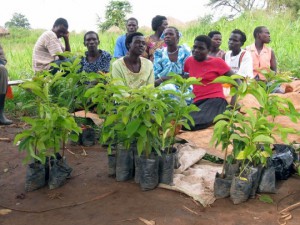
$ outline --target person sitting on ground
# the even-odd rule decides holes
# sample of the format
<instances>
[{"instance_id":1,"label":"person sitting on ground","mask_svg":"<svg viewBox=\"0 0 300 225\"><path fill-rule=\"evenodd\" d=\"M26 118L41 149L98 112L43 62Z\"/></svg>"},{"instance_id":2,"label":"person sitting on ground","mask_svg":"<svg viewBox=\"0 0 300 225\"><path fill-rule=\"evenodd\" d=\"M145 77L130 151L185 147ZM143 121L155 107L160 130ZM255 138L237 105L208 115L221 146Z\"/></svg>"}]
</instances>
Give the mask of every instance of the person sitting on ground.
<instances>
[{"instance_id":1,"label":"person sitting on ground","mask_svg":"<svg viewBox=\"0 0 300 225\"><path fill-rule=\"evenodd\" d=\"M143 34L139 32L129 34L126 38L125 43L128 50L128 54L121 58L116 60L112 65L112 79L118 79L120 85L127 86L131 88L138 88L142 86L148 85L150 84L154 86L154 80L153 65L151 61L145 58L141 57L146 47L145 38Z\"/></svg>"},{"instance_id":2,"label":"person sitting on ground","mask_svg":"<svg viewBox=\"0 0 300 225\"><path fill-rule=\"evenodd\" d=\"M264 26L259 26L254 29L253 35L255 39L255 43L251 44L251 45L246 47L246 50L251 52L253 63L253 75L256 80L261 80L265 81L266 80L264 76L260 71L264 70L270 71L270 69L276 73L277 71L277 64L275 54L273 50L269 47L266 46L266 44L270 43L271 39L270 38L270 33L268 29Z\"/></svg>"},{"instance_id":3,"label":"person sitting on ground","mask_svg":"<svg viewBox=\"0 0 300 225\"><path fill-rule=\"evenodd\" d=\"M50 70L53 75L59 70L57 68L53 68L50 64L55 62L58 66L63 62L69 60L64 57L57 54L67 51L71 51L69 40L68 23L66 19L62 18L58 18L55 22L53 26L52 30L44 32L38 39L34 47L33 54L33 69L35 73L45 70ZM64 38L65 46L64 48L61 42L60 43L60 38Z\"/></svg>"},{"instance_id":4,"label":"person sitting on ground","mask_svg":"<svg viewBox=\"0 0 300 225\"><path fill-rule=\"evenodd\" d=\"M233 71L235 73L244 77L254 78L253 77L253 64L252 60L251 53L245 50L240 49L244 44L246 41L246 37L245 33L238 29L236 29L231 32L230 38L229 36L228 46L229 50L225 55L225 61L227 64Z\"/></svg>"},{"instance_id":5,"label":"person sitting on ground","mask_svg":"<svg viewBox=\"0 0 300 225\"><path fill-rule=\"evenodd\" d=\"M178 45L181 34L179 32L177 28L171 26L164 29L164 43L168 46L156 50L154 54L154 60L153 64L154 68L155 86L159 86L162 82L171 78L167 75L171 72L173 72L182 76L183 76L183 69L185 60L191 55L190 49L185 45ZM178 91L177 86L170 84L164 86L165 89L169 89L173 90ZM193 91L191 87L190 92ZM190 100L188 103L192 102Z\"/></svg>"},{"instance_id":6,"label":"person sitting on ground","mask_svg":"<svg viewBox=\"0 0 300 225\"><path fill-rule=\"evenodd\" d=\"M271 39L270 38L270 33L267 27L263 26L259 26L254 29L253 35L255 39L255 43L251 45L246 47L246 50L251 52L253 63L253 75L256 80L266 82L266 78L265 77L262 73L262 71L266 71L268 72L272 71L276 73L277 71L277 63L274 51L269 47L266 46L266 44L270 43ZM281 93L281 94L292 91L292 86L288 85L284 88L279 85L273 90L272 89L272 93ZM272 81L270 81L267 85L271 85Z\"/></svg>"},{"instance_id":7,"label":"person sitting on ground","mask_svg":"<svg viewBox=\"0 0 300 225\"><path fill-rule=\"evenodd\" d=\"M125 42L127 36L132 33L137 32L138 28L138 20L135 18L131 17L126 21L126 25L127 33L120 36L117 39L114 51L114 58L120 58L126 55L128 51L126 47Z\"/></svg>"},{"instance_id":8,"label":"person sitting on ground","mask_svg":"<svg viewBox=\"0 0 300 225\"><path fill-rule=\"evenodd\" d=\"M201 85L193 85L193 92L195 96L193 103L201 110L198 112L192 112L191 115L195 122L195 127L190 124L191 130L197 130L204 129L212 125L214 119L217 115L221 114L225 111L228 104L225 98L223 91L222 84L218 83L211 83L214 79L220 76L226 75L227 76L233 75L234 73L226 63L225 61L220 58L212 57L208 56L208 53L211 46L211 38L205 35L200 35L195 38L192 50L192 56L187 59L184 65L184 72L188 73L190 77L201 78ZM232 98L232 106L235 102L235 98Z\"/></svg>"},{"instance_id":9,"label":"person sitting on ground","mask_svg":"<svg viewBox=\"0 0 300 225\"><path fill-rule=\"evenodd\" d=\"M221 50L220 47L222 43L222 36L220 32L218 31L213 31L209 32L208 36L211 38L212 42L209 53L208 54L209 56L214 57L223 58L225 54L225 51Z\"/></svg>"},{"instance_id":10,"label":"person sitting on ground","mask_svg":"<svg viewBox=\"0 0 300 225\"><path fill-rule=\"evenodd\" d=\"M165 29L168 25L168 22L166 17L165 16L157 15L152 20L152 29L154 32L155 33L151 35L146 37L146 50L143 54L143 58L144 57L152 61L153 63L154 57L154 53L156 49L159 49L165 46L165 44L162 36Z\"/></svg>"},{"instance_id":11,"label":"person sitting on ground","mask_svg":"<svg viewBox=\"0 0 300 225\"><path fill-rule=\"evenodd\" d=\"M87 50L85 53L85 57L82 57L81 62L81 66L82 66L79 71L79 72L84 71L88 73L93 72L97 73L99 72L104 73L108 73L110 69L110 62L112 58L111 54L103 50L97 48L100 43L99 37L97 33L93 31L90 31L84 34L84 44L87 48Z\"/></svg>"},{"instance_id":12,"label":"person sitting on ground","mask_svg":"<svg viewBox=\"0 0 300 225\"><path fill-rule=\"evenodd\" d=\"M0 125L8 125L12 124L12 121L6 118L4 114L4 111L5 101L8 85L8 72L5 66L7 62L7 61L2 47L0 43Z\"/></svg>"}]
</instances>

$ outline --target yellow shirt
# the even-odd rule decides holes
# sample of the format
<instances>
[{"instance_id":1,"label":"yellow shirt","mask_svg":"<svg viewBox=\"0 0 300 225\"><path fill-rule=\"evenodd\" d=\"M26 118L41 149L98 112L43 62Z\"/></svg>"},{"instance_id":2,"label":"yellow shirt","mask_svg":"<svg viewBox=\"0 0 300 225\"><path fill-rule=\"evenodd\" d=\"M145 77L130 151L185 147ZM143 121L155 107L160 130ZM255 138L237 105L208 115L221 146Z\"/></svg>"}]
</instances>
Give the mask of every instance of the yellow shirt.
<instances>
[{"instance_id":1,"label":"yellow shirt","mask_svg":"<svg viewBox=\"0 0 300 225\"><path fill-rule=\"evenodd\" d=\"M151 84L154 86L154 78L153 65L151 61L145 58L141 57L140 56L141 62L141 67L139 72L135 73L129 70L126 65L124 61L123 57L121 58L116 60L112 65L112 78L115 79L119 79L119 84L130 87L131 88L137 88Z\"/></svg>"}]
</instances>

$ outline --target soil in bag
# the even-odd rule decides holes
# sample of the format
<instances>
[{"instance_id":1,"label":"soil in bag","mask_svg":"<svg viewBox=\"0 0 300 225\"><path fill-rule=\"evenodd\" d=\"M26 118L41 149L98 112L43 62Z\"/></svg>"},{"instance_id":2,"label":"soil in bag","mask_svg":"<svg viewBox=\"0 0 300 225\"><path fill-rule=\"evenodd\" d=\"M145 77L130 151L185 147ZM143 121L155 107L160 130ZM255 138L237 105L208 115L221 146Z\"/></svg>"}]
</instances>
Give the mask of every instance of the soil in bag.
<instances>
[{"instance_id":1,"label":"soil in bag","mask_svg":"<svg viewBox=\"0 0 300 225\"><path fill-rule=\"evenodd\" d=\"M271 166L264 168L262 172L261 179L258 188L258 192L263 193L276 193L276 185L275 168Z\"/></svg>"},{"instance_id":2,"label":"soil in bag","mask_svg":"<svg viewBox=\"0 0 300 225\"><path fill-rule=\"evenodd\" d=\"M157 157L152 158L148 158L142 157L140 159L140 181L139 179L141 189L144 191L151 190L157 187L159 180L158 170L159 168L159 161Z\"/></svg>"},{"instance_id":3,"label":"soil in bag","mask_svg":"<svg viewBox=\"0 0 300 225\"><path fill-rule=\"evenodd\" d=\"M252 187L252 183L251 176L246 177L248 178L238 177L234 177L230 188L230 198L234 204L239 204L243 202L247 201L250 195Z\"/></svg>"},{"instance_id":4,"label":"soil in bag","mask_svg":"<svg viewBox=\"0 0 300 225\"><path fill-rule=\"evenodd\" d=\"M66 163L66 159L62 157L58 154L56 154L58 158L54 159L53 164L50 169L49 175L49 179L48 184L49 189L54 189L59 187L65 184L68 178L70 178L72 170L72 168Z\"/></svg>"},{"instance_id":5,"label":"soil in bag","mask_svg":"<svg viewBox=\"0 0 300 225\"><path fill-rule=\"evenodd\" d=\"M45 176L45 167L39 162L35 162L30 164L29 164L27 168L25 182L25 191L28 192L36 190L46 185Z\"/></svg>"},{"instance_id":6,"label":"soil in bag","mask_svg":"<svg viewBox=\"0 0 300 225\"><path fill-rule=\"evenodd\" d=\"M175 158L176 148L174 154L173 152L169 154L163 153L161 157L159 159L159 183L161 183L169 185L173 185L174 167L175 162Z\"/></svg>"},{"instance_id":7,"label":"soil in bag","mask_svg":"<svg viewBox=\"0 0 300 225\"><path fill-rule=\"evenodd\" d=\"M128 149L128 150L121 148L120 147L117 151L116 166L116 180L119 181L125 181L133 178L134 170L134 164L133 153L132 149Z\"/></svg>"},{"instance_id":8,"label":"soil in bag","mask_svg":"<svg viewBox=\"0 0 300 225\"><path fill-rule=\"evenodd\" d=\"M225 198L230 196L230 186L231 188L232 179L231 177L227 177L221 178L220 174L218 173L217 172L214 184L214 195L216 199Z\"/></svg>"},{"instance_id":9,"label":"soil in bag","mask_svg":"<svg viewBox=\"0 0 300 225\"><path fill-rule=\"evenodd\" d=\"M115 177L116 175L116 154L114 153L110 154L108 156L108 176L111 177Z\"/></svg>"}]
</instances>

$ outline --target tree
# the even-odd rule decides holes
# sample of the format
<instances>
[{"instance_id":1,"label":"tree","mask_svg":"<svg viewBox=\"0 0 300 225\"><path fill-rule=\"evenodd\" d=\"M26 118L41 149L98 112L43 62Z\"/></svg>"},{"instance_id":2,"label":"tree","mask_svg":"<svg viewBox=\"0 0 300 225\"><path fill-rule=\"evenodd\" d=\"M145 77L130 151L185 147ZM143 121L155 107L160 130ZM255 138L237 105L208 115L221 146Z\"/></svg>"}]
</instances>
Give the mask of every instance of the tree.
<instances>
[{"instance_id":1,"label":"tree","mask_svg":"<svg viewBox=\"0 0 300 225\"><path fill-rule=\"evenodd\" d=\"M12 19L9 21L5 23L5 27L7 28L12 27L17 27L21 28L30 29L30 24L28 20L25 15L24 15L20 13L14 13Z\"/></svg>"},{"instance_id":2,"label":"tree","mask_svg":"<svg viewBox=\"0 0 300 225\"><path fill-rule=\"evenodd\" d=\"M229 16L234 16L238 14L240 14L246 11L250 11L256 9L264 9L266 8L271 11L284 11L288 9L290 9L295 13L297 14L300 10L300 1L298 0L210 0L208 4L208 6L210 6L214 9L218 9L229 8L233 14Z\"/></svg>"},{"instance_id":3,"label":"tree","mask_svg":"<svg viewBox=\"0 0 300 225\"><path fill-rule=\"evenodd\" d=\"M210 6L214 9L221 8L229 8L233 14L234 15L242 13L246 11L250 11L254 9L264 8L266 5L268 1L269 0L210 0L210 3L209 1L208 6Z\"/></svg>"},{"instance_id":4,"label":"tree","mask_svg":"<svg viewBox=\"0 0 300 225\"><path fill-rule=\"evenodd\" d=\"M105 31L109 29L110 27L115 26L116 26L122 29L125 27L125 18L127 14L132 12L132 7L130 3L126 0L122 1L119 1L111 0L107 6L106 5L105 18L105 22L101 22L101 18L99 16L98 19L99 27L101 31Z\"/></svg>"},{"instance_id":5,"label":"tree","mask_svg":"<svg viewBox=\"0 0 300 225\"><path fill-rule=\"evenodd\" d=\"M298 14L300 11L300 1L298 0L268 0L268 9L273 10L282 10L291 9L293 13Z\"/></svg>"}]
</instances>

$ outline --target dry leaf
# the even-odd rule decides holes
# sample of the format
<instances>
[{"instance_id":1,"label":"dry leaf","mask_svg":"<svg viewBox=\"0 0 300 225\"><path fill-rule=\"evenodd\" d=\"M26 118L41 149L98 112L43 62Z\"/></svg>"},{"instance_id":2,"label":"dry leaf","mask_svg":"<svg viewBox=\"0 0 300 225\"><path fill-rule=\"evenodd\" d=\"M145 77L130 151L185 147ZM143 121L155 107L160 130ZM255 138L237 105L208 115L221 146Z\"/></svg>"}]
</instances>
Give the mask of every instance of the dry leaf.
<instances>
[{"instance_id":1,"label":"dry leaf","mask_svg":"<svg viewBox=\"0 0 300 225\"><path fill-rule=\"evenodd\" d=\"M0 216L3 215L4 215L8 214L12 212L12 210L8 209L0 209Z\"/></svg>"},{"instance_id":2,"label":"dry leaf","mask_svg":"<svg viewBox=\"0 0 300 225\"><path fill-rule=\"evenodd\" d=\"M150 221L145 219L141 217L139 217L139 220L143 222L147 225L155 225L156 224L155 221L151 220Z\"/></svg>"}]
</instances>

